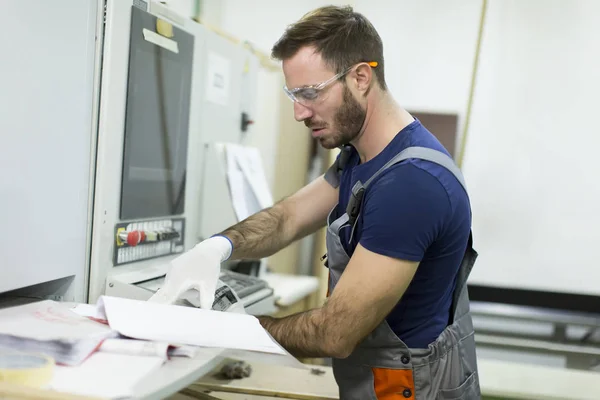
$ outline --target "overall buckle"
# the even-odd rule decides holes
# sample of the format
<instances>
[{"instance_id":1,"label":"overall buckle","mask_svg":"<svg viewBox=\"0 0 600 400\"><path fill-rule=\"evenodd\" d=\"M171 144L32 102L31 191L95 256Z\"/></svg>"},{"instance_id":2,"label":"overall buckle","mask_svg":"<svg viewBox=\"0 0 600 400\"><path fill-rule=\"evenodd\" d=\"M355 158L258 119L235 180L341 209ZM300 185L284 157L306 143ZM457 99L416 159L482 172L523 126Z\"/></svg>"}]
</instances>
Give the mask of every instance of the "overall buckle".
<instances>
[{"instance_id":1,"label":"overall buckle","mask_svg":"<svg viewBox=\"0 0 600 400\"><path fill-rule=\"evenodd\" d=\"M363 198L364 197L365 189L361 182L357 181L355 185L353 186L351 196L347 205L346 212L349 218L349 224L354 226L354 223L359 216Z\"/></svg>"}]
</instances>

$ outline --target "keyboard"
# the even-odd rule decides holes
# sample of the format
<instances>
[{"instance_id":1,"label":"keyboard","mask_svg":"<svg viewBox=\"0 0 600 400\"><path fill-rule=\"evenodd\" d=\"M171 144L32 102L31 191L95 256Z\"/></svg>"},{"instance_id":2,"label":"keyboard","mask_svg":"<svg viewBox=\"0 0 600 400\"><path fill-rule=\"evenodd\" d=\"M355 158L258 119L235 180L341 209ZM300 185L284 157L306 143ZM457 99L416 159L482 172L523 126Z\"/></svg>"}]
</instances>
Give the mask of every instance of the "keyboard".
<instances>
[{"instance_id":1,"label":"keyboard","mask_svg":"<svg viewBox=\"0 0 600 400\"><path fill-rule=\"evenodd\" d=\"M260 290L268 287L267 282L256 277L227 270L222 270L221 272L220 279L234 290L241 299L252 294Z\"/></svg>"}]
</instances>

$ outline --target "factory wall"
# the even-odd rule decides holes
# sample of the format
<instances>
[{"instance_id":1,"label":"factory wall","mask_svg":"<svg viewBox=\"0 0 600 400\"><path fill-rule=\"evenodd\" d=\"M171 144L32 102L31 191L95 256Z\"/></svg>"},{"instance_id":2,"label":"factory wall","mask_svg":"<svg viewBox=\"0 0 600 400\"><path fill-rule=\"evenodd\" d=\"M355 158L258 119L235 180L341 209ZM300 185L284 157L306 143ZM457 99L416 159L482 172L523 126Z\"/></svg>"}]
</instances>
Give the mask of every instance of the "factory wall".
<instances>
[{"instance_id":1,"label":"factory wall","mask_svg":"<svg viewBox=\"0 0 600 400\"><path fill-rule=\"evenodd\" d=\"M538 289L548 291L600 295L600 276L595 249L598 238L600 188L594 171L598 171L594 154L600 143L596 119L600 86L600 54L597 49L600 42L600 2L588 0L570 1L491 1L485 35L464 169L472 189L473 205L476 216L474 227L482 253L480 268L474 273L473 280L501 286Z\"/></svg>"}]
</instances>

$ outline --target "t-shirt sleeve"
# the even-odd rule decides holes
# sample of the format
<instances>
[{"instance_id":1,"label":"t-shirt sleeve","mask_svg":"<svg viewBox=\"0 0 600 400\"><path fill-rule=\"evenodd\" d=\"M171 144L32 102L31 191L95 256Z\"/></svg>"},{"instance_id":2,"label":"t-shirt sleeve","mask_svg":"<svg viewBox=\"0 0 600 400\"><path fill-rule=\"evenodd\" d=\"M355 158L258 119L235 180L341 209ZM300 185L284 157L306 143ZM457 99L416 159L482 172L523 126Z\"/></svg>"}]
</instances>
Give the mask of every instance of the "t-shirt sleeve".
<instances>
[{"instance_id":1,"label":"t-shirt sleeve","mask_svg":"<svg viewBox=\"0 0 600 400\"><path fill-rule=\"evenodd\" d=\"M446 190L436 178L427 172L411 164L400 164L393 167L375 181L366 191L362 210L363 228L359 242L364 247L373 252L396 258L412 261L421 261L428 247L432 244L443 228L444 222L450 211L450 202Z\"/></svg>"}]
</instances>

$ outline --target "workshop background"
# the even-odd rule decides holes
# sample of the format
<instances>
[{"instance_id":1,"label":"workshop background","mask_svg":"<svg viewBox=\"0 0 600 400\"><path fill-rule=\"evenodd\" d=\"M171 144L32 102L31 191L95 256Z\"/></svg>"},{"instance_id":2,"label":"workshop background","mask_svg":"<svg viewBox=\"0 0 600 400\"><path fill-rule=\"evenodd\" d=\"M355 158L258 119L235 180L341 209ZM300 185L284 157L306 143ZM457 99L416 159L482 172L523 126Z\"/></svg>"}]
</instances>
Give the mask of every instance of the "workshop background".
<instances>
[{"instance_id":1,"label":"workshop background","mask_svg":"<svg viewBox=\"0 0 600 400\"><path fill-rule=\"evenodd\" d=\"M387 0L327 1L225 0L67 0L40 2L30 10L21 1L0 2L4 14L0 76L0 220L6 224L0 235L0 308L11 305L18 297L94 304L102 294L145 300L161 283L163 263L236 220L227 184L228 167L222 165L220 141L251 147L250 160L260 159L261 173L253 182L263 192L247 210L284 198L326 171L338 152L323 150L303 124L294 120L292 102L286 97L280 63L270 59L270 49L286 28L308 11L327 4L350 5L370 19L383 39L387 85L394 98L437 136L463 171L472 203L474 247L480 255L468 281L483 394L486 399L590 399L600 391L600 268L597 249L600 238L600 171L595 154L600 146L597 118L600 101L600 0ZM180 183L185 180L185 213L126 214L121 204L140 204L127 188L125 165L133 159L131 148L145 143L129 131L127 108L136 104L130 77L144 79L144 60L129 69L130 47L148 45L130 38L130 26L147 23L144 8L197 35L194 58L181 63L191 70L189 136L177 156L187 155ZM250 314L287 315L319 306L326 299L327 271L320 257L325 253L325 233L323 229L264 260L231 266L253 278L236 280ZM268 379L288 377L295 391L312 398L325 391L334 391L329 359L306 359L315 369L308 378L296 370L257 368L247 380L220 383L209 376L171 398L259 399L291 396L289 387ZM133 248L126 233L149 231L174 227L168 242ZM231 74L229 99L205 86L203 79L220 68ZM143 39L169 48L168 32L157 30ZM181 41L182 58L192 45ZM134 8L140 20L130 18ZM163 177L149 174L146 181Z\"/></svg>"}]
</instances>

